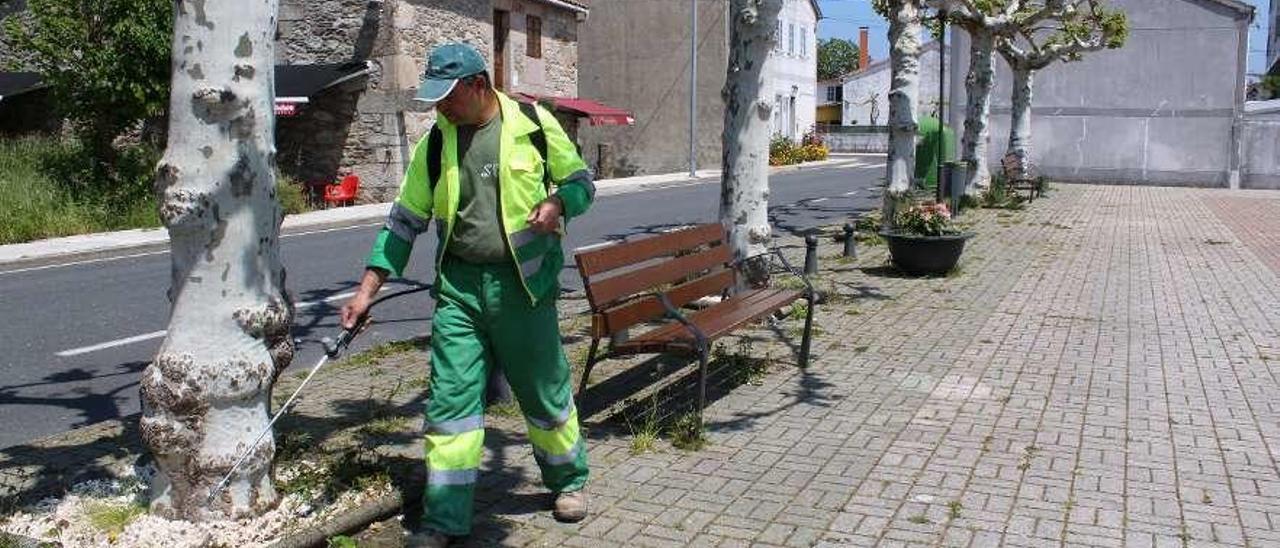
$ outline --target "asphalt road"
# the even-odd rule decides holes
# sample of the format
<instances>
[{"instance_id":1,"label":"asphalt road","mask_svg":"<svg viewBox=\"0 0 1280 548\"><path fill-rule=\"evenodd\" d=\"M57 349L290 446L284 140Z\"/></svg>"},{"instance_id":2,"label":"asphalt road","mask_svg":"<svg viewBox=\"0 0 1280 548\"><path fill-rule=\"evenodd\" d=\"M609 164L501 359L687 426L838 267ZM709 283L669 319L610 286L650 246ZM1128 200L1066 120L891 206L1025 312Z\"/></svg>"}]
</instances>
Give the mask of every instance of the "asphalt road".
<instances>
[{"instance_id":1,"label":"asphalt road","mask_svg":"<svg viewBox=\"0 0 1280 548\"><path fill-rule=\"evenodd\" d=\"M157 252L102 260L0 272L0 310L5 328L0 329L0 448L11 447L47 435L139 412L138 377L158 349L168 319L169 253ZM287 284L299 305L293 336L302 340L291 368L310 368L323 353L317 340L336 331L336 311L353 289L379 224L294 234L282 238L282 252L287 270ZM809 169L775 174L771 179L771 217L776 231L801 232L811 227L842 222L853 214L878 205L877 182L883 177L883 161L869 158L857 166ZM688 223L715 221L718 209L718 180L701 181L600 198L588 214L570 224L565 250ZM428 332L432 300L425 291L381 304L374 312L376 323L354 345L356 351L379 342L411 338ZM433 276L434 233L418 240L407 276L427 284ZM581 288L576 271L570 265L561 276L565 288ZM409 287L416 281L405 280L389 284L384 292Z\"/></svg>"}]
</instances>

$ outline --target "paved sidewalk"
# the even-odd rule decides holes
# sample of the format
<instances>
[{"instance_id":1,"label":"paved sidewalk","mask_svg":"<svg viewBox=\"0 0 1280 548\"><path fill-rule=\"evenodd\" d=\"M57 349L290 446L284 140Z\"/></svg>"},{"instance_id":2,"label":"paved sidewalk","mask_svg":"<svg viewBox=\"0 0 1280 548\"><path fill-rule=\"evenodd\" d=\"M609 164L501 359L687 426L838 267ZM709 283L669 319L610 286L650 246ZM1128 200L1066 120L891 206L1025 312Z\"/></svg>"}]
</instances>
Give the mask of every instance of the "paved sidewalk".
<instances>
[{"instance_id":1,"label":"paved sidewalk","mask_svg":"<svg viewBox=\"0 0 1280 548\"><path fill-rule=\"evenodd\" d=\"M762 327L727 345L771 362L763 375L743 378L722 367L707 415L710 444L699 452L682 452L661 441L656 452L633 455L624 409L607 405L616 395L667 380L685 381L692 369L667 360L610 360L588 390L581 407L591 440L593 516L579 525L552 522L519 418L491 415L473 545L598 546L1280 546L1280 272L1276 246L1280 239L1280 193L1062 185L1025 211L979 211L970 215L979 234L966 249L959 274L933 279L904 278L884 266L884 246L864 247L857 262L837 261L838 245L823 239L823 286L836 289L835 300L816 309L815 361L804 371L793 366L798 320ZM417 425L424 356L420 347L363 367L349 366L325 375L282 431L331 427L369 402L384 401ZM30 490L38 478L111 468L131 460L137 436L116 422L0 453L0 475L9 489ZM583 359L584 303L578 296L562 302L566 343L575 362ZM412 463L421 450L408 427L384 449ZM385 527L361 536L371 546L398 546ZM296 379L287 378L276 394L282 398ZM788 238L789 250L799 256L799 242Z\"/></svg>"}]
</instances>

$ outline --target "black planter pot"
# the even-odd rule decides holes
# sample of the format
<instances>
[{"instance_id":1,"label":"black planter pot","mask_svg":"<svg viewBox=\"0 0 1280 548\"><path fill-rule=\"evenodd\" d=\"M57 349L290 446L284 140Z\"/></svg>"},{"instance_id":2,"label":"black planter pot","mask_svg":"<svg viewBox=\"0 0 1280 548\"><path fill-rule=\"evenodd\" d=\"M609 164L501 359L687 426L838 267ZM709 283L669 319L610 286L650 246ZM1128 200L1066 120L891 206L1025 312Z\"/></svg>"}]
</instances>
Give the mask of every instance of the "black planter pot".
<instances>
[{"instance_id":1,"label":"black planter pot","mask_svg":"<svg viewBox=\"0 0 1280 548\"><path fill-rule=\"evenodd\" d=\"M900 269L908 273L917 275L944 274L952 270L957 263L964 249L965 241L974 236L972 232L934 236L888 232L879 233L887 242L890 254L895 265Z\"/></svg>"}]
</instances>

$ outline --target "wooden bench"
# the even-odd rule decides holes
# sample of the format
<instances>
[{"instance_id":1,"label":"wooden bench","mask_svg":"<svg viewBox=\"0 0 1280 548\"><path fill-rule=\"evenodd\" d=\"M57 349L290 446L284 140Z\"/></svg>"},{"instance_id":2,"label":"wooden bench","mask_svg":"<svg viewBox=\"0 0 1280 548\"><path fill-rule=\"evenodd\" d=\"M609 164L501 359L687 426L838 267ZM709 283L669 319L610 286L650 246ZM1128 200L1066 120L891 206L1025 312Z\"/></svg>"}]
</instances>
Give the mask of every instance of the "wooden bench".
<instances>
[{"instance_id":1,"label":"wooden bench","mask_svg":"<svg viewBox=\"0 0 1280 548\"><path fill-rule=\"evenodd\" d=\"M800 366L807 366L814 306L814 292L808 280L789 265L780 252L773 250L786 269L804 279L805 290L773 288L746 289L730 295L738 276L726 231L720 224L705 224L636 240L630 240L576 253L576 261L592 312L591 344L578 392L582 393L595 363L601 340L609 337L611 344L602 359L635 354L674 353L697 357L699 367L697 408L700 417L706 402L707 367L711 342L749 323L762 318L802 298L809 302L800 352ZM685 312L680 308L708 296L724 297L719 302L700 310ZM659 321L664 322L639 336L621 337L634 326Z\"/></svg>"},{"instance_id":2,"label":"wooden bench","mask_svg":"<svg viewBox=\"0 0 1280 548\"><path fill-rule=\"evenodd\" d=\"M1025 189L1028 193L1029 201L1033 201L1040 191L1039 177L1034 165L1026 159L1025 170L1016 153L1008 153L1002 159L1002 171L1009 188L1015 192Z\"/></svg>"}]
</instances>

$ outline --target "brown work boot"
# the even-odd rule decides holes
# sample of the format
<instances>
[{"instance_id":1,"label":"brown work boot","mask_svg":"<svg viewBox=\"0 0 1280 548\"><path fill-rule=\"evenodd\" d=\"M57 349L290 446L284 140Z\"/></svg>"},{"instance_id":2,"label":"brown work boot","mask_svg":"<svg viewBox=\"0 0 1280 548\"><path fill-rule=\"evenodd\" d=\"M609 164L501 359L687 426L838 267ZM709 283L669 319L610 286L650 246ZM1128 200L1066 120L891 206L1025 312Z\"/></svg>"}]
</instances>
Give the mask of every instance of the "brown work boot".
<instances>
[{"instance_id":1,"label":"brown work boot","mask_svg":"<svg viewBox=\"0 0 1280 548\"><path fill-rule=\"evenodd\" d=\"M433 530L423 530L423 531L410 535L405 538L404 546L407 548L444 548L448 546L451 538L446 535Z\"/></svg>"},{"instance_id":2,"label":"brown work boot","mask_svg":"<svg viewBox=\"0 0 1280 548\"><path fill-rule=\"evenodd\" d=\"M553 512L553 516L557 521L574 523L582 520L588 515L588 507L587 498L584 491L563 492L556 495Z\"/></svg>"}]
</instances>

